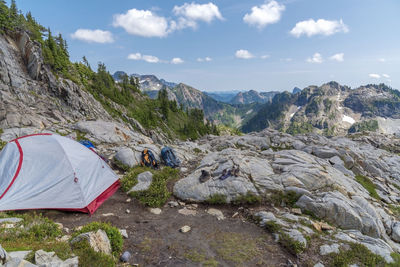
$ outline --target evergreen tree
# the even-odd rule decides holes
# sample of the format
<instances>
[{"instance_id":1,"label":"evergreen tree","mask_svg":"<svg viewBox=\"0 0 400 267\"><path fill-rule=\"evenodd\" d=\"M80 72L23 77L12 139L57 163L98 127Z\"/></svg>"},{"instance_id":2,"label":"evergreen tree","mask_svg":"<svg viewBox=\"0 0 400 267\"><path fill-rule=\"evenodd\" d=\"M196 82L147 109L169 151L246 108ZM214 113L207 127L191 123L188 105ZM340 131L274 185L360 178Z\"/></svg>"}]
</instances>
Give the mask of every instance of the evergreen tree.
<instances>
[{"instance_id":1,"label":"evergreen tree","mask_svg":"<svg viewBox=\"0 0 400 267\"><path fill-rule=\"evenodd\" d=\"M12 0L11 3L9 10L9 16L10 28L11 30L15 30L18 25L19 17L19 13L16 5L16 1L14 0Z\"/></svg>"},{"instance_id":2,"label":"evergreen tree","mask_svg":"<svg viewBox=\"0 0 400 267\"><path fill-rule=\"evenodd\" d=\"M0 33L4 33L5 31L9 30L10 26L9 21L9 11L7 6L4 0L0 0Z\"/></svg>"}]
</instances>

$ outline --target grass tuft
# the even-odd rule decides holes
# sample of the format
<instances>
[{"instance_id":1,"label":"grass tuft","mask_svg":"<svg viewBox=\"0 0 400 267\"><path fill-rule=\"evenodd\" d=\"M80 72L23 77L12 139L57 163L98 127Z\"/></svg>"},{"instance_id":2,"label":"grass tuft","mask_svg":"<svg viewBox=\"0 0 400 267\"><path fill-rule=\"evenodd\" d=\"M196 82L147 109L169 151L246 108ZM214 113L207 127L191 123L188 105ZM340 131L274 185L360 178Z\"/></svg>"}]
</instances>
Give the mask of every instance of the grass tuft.
<instances>
[{"instance_id":1,"label":"grass tuft","mask_svg":"<svg viewBox=\"0 0 400 267\"><path fill-rule=\"evenodd\" d=\"M262 199L262 198L249 191L244 195L241 195L232 201L232 202L234 205L238 205L251 204L249 205L257 204L261 203Z\"/></svg>"},{"instance_id":2,"label":"grass tuft","mask_svg":"<svg viewBox=\"0 0 400 267\"><path fill-rule=\"evenodd\" d=\"M118 257L118 255L122 252L123 242L123 238L121 234L118 229L119 228L114 227L107 223L99 222L93 222L89 224L82 227L82 229L74 233L73 232L72 238L73 238L83 233L95 231L101 229L106 232L107 235L110 241L111 246L112 250L114 256Z\"/></svg>"},{"instance_id":3,"label":"grass tuft","mask_svg":"<svg viewBox=\"0 0 400 267\"><path fill-rule=\"evenodd\" d=\"M355 180L359 183L369 192L370 196L378 200L380 200L380 198L376 191L376 187L368 177L361 175L356 175Z\"/></svg>"},{"instance_id":4,"label":"grass tuft","mask_svg":"<svg viewBox=\"0 0 400 267\"><path fill-rule=\"evenodd\" d=\"M215 195L211 195L205 202L212 205L217 205L226 204L227 202L227 200L226 195L220 194L213 194Z\"/></svg>"}]
</instances>

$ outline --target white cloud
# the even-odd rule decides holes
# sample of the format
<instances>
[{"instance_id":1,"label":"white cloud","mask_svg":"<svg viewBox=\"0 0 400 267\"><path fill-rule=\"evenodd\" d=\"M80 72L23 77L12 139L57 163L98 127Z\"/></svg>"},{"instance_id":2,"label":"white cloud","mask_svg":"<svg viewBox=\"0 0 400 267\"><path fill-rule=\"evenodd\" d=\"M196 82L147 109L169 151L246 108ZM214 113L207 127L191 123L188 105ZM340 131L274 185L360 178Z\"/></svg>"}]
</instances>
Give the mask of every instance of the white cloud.
<instances>
[{"instance_id":1,"label":"white cloud","mask_svg":"<svg viewBox=\"0 0 400 267\"><path fill-rule=\"evenodd\" d=\"M124 14L118 14L114 15L113 26L116 27L120 27L124 28L126 32L130 34L135 35L146 37L163 37L167 36L170 31L167 19L163 17L158 16L151 11L147 10L130 9Z\"/></svg>"},{"instance_id":2,"label":"white cloud","mask_svg":"<svg viewBox=\"0 0 400 267\"><path fill-rule=\"evenodd\" d=\"M313 57L307 59L307 62L312 63L322 63L323 61L323 59L320 53L315 53L313 56Z\"/></svg>"},{"instance_id":3,"label":"white cloud","mask_svg":"<svg viewBox=\"0 0 400 267\"><path fill-rule=\"evenodd\" d=\"M71 38L91 43L110 43L114 42L114 40L111 32L97 29L95 30L83 29L79 29L74 32L76 33L71 34Z\"/></svg>"},{"instance_id":4,"label":"white cloud","mask_svg":"<svg viewBox=\"0 0 400 267\"><path fill-rule=\"evenodd\" d=\"M206 58L197 58L197 61L200 62L208 62L212 61L212 58L208 57L204 57Z\"/></svg>"},{"instance_id":5,"label":"white cloud","mask_svg":"<svg viewBox=\"0 0 400 267\"><path fill-rule=\"evenodd\" d=\"M262 54L261 59L265 59L270 58L270 55L263 55Z\"/></svg>"},{"instance_id":6,"label":"white cloud","mask_svg":"<svg viewBox=\"0 0 400 267\"><path fill-rule=\"evenodd\" d=\"M218 6L210 2L210 3L206 4L186 3L181 6L174 6L173 11L174 15L179 16L178 22L172 22L172 29L181 29L189 27L194 28L198 27L196 22L201 21L209 23L216 19L222 20L224 19L219 10Z\"/></svg>"},{"instance_id":7,"label":"white cloud","mask_svg":"<svg viewBox=\"0 0 400 267\"><path fill-rule=\"evenodd\" d=\"M182 58L177 57L176 57L171 60L171 64L181 64L185 62L181 59Z\"/></svg>"},{"instance_id":8,"label":"white cloud","mask_svg":"<svg viewBox=\"0 0 400 267\"><path fill-rule=\"evenodd\" d=\"M130 54L128 55L128 59L135 60L142 60L149 63L157 63L161 62L159 58L155 56L147 55L143 55L140 53L133 53L135 54Z\"/></svg>"},{"instance_id":9,"label":"white cloud","mask_svg":"<svg viewBox=\"0 0 400 267\"><path fill-rule=\"evenodd\" d=\"M373 74L369 74L370 79L371 78L378 79L381 77L379 74L377 74L371 73Z\"/></svg>"},{"instance_id":10,"label":"white cloud","mask_svg":"<svg viewBox=\"0 0 400 267\"><path fill-rule=\"evenodd\" d=\"M344 60L344 53L338 53L334 55L329 58L331 60L339 62L343 62Z\"/></svg>"},{"instance_id":11,"label":"white cloud","mask_svg":"<svg viewBox=\"0 0 400 267\"><path fill-rule=\"evenodd\" d=\"M238 58L245 59L249 59L254 58L254 54L253 56L248 50L241 49L236 51L235 56Z\"/></svg>"},{"instance_id":12,"label":"white cloud","mask_svg":"<svg viewBox=\"0 0 400 267\"><path fill-rule=\"evenodd\" d=\"M252 26L255 26L261 29L268 25L268 24L272 24L277 22L280 20L282 12L285 10L285 6L278 3L279 2L273 1L269 1L271 2L258 6L253 6L251 10L251 13L246 13L243 19L244 22Z\"/></svg>"},{"instance_id":13,"label":"white cloud","mask_svg":"<svg viewBox=\"0 0 400 267\"><path fill-rule=\"evenodd\" d=\"M390 75L386 74L383 74L381 75L385 78L390 78Z\"/></svg>"},{"instance_id":14,"label":"white cloud","mask_svg":"<svg viewBox=\"0 0 400 267\"><path fill-rule=\"evenodd\" d=\"M319 19L315 22L313 19L309 19L309 20L297 22L295 26L290 32L293 36L298 37L302 35L306 35L309 37L315 35L319 35L317 34L328 36L337 33L341 32L346 33L349 31L348 27L344 24L342 20L338 21L332 20Z\"/></svg>"},{"instance_id":15,"label":"white cloud","mask_svg":"<svg viewBox=\"0 0 400 267\"><path fill-rule=\"evenodd\" d=\"M379 58L378 61L381 62L385 62L387 60L384 58Z\"/></svg>"}]
</instances>

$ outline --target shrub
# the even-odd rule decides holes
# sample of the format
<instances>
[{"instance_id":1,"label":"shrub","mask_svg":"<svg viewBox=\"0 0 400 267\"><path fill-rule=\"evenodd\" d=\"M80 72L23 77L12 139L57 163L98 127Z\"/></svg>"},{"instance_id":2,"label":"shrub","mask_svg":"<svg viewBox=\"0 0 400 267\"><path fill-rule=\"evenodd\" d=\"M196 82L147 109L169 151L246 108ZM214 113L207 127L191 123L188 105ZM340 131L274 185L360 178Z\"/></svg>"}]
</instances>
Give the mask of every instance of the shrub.
<instances>
[{"instance_id":1,"label":"shrub","mask_svg":"<svg viewBox=\"0 0 400 267\"><path fill-rule=\"evenodd\" d=\"M168 167L164 167L162 170L152 171L153 175L153 180L149 188L150 189L135 192L131 192L129 195L139 200L141 203L150 207L160 207L165 204L165 203L171 195L171 193L167 187L167 181L178 178L179 170Z\"/></svg>"},{"instance_id":2,"label":"shrub","mask_svg":"<svg viewBox=\"0 0 400 267\"><path fill-rule=\"evenodd\" d=\"M220 194L213 194L215 195L211 195L205 202L209 204L215 205L226 204L227 202L226 195Z\"/></svg>"},{"instance_id":3,"label":"shrub","mask_svg":"<svg viewBox=\"0 0 400 267\"><path fill-rule=\"evenodd\" d=\"M110 256L103 253L97 252L92 249L89 244L86 240L82 241L74 244L73 249L74 253L79 257L79 266L84 267L90 267L94 266L99 267L112 267L116 265L114 259Z\"/></svg>"},{"instance_id":4,"label":"shrub","mask_svg":"<svg viewBox=\"0 0 400 267\"><path fill-rule=\"evenodd\" d=\"M73 238L83 233L95 231L101 229L106 232L107 235L110 241L111 246L113 253L113 255L118 256L121 251L122 251L123 243L123 238L121 234L118 229L118 228L114 227L107 223L99 222L92 222L73 234L72 237Z\"/></svg>"},{"instance_id":5,"label":"shrub","mask_svg":"<svg viewBox=\"0 0 400 267\"><path fill-rule=\"evenodd\" d=\"M143 167L139 165L130 169L129 172L125 174L123 178L121 180L121 187L124 192L126 192L130 190L133 186L137 184L137 176L141 173L147 171L151 171L151 169L147 167Z\"/></svg>"},{"instance_id":6,"label":"shrub","mask_svg":"<svg viewBox=\"0 0 400 267\"><path fill-rule=\"evenodd\" d=\"M350 249L348 250L340 250L340 253L336 254L329 254L330 262L330 266L344 267L353 264L358 264L361 266L385 266L385 260L380 256L373 253L367 248L363 244L359 244L349 243ZM399 265L394 265L397 266Z\"/></svg>"},{"instance_id":7,"label":"shrub","mask_svg":"<svg viewBox=\"0 0 400 267\"><path fill-rule=\"evenodd\" d=\"M288 251L294 255L298 255L302 253L305 249L306 248L303 243L300 242L291 238L289 235L281 231L280 233L279 242L282 246L286 248Z\"/></svg>"},{"instance_id":8,"label":"shrub","mask_svg":"<svg viewBox=\"0 0 400 267\"><path fill-rule=\"evenodd\" d=\"M280 231L281 230L281 226L276 223L277 222L271 221L269 221L265 223L265 226L266 230L272 233L276 233Z\"/></svg>"}]
</instances>

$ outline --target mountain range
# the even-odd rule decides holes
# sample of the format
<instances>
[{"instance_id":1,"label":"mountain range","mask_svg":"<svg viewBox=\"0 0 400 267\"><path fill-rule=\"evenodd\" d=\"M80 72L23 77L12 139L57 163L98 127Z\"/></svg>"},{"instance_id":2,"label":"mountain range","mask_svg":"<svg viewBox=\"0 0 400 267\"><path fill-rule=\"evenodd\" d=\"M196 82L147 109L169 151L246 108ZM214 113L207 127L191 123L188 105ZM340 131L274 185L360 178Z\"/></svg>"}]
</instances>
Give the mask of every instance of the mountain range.
<instances>
[{"instance_id":1,"label":"mountain range","mask_svg":"<svg viewBox=\"0 0 400 267\"><path fill-rule=\"evenodd\" d=\"M259 131L266 128L272 128L293 134L310 132L314 132L331 136L366 130L373 131L380 131L386 133L398 133L400 124L400 92L389 87L384 84L375 85L371 84L352 89L350 87L341 85L333 81L319 86L309 86L295 94L284 92L276 95L271 102L264 105L255 116L242 126L243 132Z\"/></svg>"}]
</instances>

